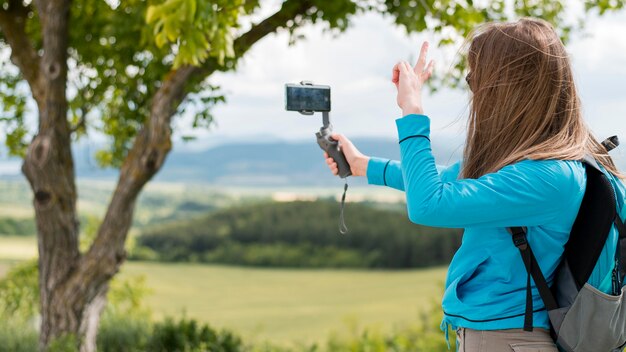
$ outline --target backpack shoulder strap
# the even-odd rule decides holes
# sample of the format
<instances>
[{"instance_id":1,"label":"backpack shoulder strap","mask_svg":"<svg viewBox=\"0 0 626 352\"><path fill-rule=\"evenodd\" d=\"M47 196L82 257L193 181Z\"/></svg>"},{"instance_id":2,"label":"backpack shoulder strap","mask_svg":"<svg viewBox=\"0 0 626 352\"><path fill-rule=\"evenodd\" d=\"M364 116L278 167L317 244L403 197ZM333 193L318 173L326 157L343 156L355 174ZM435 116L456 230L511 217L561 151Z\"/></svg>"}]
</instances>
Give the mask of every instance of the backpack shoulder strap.
<instances>
[{"instance_id":1,"label":"backpack shoulder strap","mask_svg":"<svg viewBox=\"0 0 626 352\"><path fill-rule=\"evenodd\" d=\"M615 222L619 229L621 220L616 214L616 203L612 185L594 158L586 155L582 161L587 175L587 183L584 196L563 255L568 265L577 289L581 288L589 278L605 244L610 230ZM526 305L524 330L532 332L533 318L533 305L530 278L532 277L548 312L558 308L556 300L539 266L526 237L527 229L523 227L510 227L506 229L511 233L514 244L519 250L527 272ZM626 227L621 223L620 237L626 237Z\"/></svg>"},{"instance_id":2,"label":"backpack shoulder strap","mask_svg":"<svg viewBox=\"0 0 626 352\"><path fill-rule=\"evenodd\" d=\"M527 273L526 300L526 306L524 324L524 331L533 331L533 309L532 288L530 278L532 277L547 310L550 311L558 308L556 301L534 255L530 246L527 241L526 234L527 229L524 227L511 227L507 229L512 235L513 243L519 250L525 266Z\"/></svg>"},{"instance_id":3,"label":"backpack shoulder strap","mask_svg":"<svg viewBox=\"0 0 626 352\"><path fill-rule=\"evenodd\" d=\"M602 173L602 171L599 165L595 159L591 155L587 154L586 154L581 161L582 161L585 166L587 166L591 167L597 171L601 173Z\"/></svg>"},{"instance_id":4,"label":"backpack shoulder strap","mask_svg":"<svg viewBox=\"0 0 626 352\"><path fill-rule=\"evenodd\" d=\"M616 251L616 259L618 264L614 270L619 270L614 273L614 290L617 295L620 291L621 287L624 283L624 274L626 274L626 259L621 256L626 253L626 226L621 218L618 212L615 217L614 223L618 231L619 236Z\"/></svg>"},{"instance_id":5,"label":"backpack shoulder strap","mask_svg":"<svg viewBox=\"0 0 626 352\"><path fill-rule=\"evenodd\" d=\"M618 230L619 235L619 239L621 240L625 238L626 238L626 226L621 218L619 214L616 214L615 221L615 225Z\"/></svg>"},{"instance_id":6,"label":"backpack shoulder strap","mask_svg":"<svg viewBox=\"0 0 626 352\"><path fill-rule=\"evenodd\" d=\"M565 246L564 257L568 264L577 287L579 290L587 282L601 254L616 219L617 207L614 190L612 184L592 157L586 156L583 161L587 177L586 188L578 213L571 230L569 239Z\"/></svg>"}]
</instances>

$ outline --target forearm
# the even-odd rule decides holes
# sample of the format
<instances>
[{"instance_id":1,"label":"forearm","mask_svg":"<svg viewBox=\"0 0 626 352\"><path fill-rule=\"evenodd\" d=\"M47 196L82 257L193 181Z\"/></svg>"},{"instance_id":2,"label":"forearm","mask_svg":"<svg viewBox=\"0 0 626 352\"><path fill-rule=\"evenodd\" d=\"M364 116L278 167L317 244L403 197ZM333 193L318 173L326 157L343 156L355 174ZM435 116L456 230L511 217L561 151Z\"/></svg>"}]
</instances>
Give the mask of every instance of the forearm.
<instances>
[{"instance_id":1,"label":"forearm","mask_svg":"<svg viewBox=\"0 0 626 352\"><path fill-rule=\"evenodd\" d=\"M387 186L401 191L405 191L405 185L402 170L402 165L400 161L375 157L371 157L368 162L366 174L368 179L368 183L372 185ZM436 165L438 173L442 180L455 180L457 179L460 167L460 163L458 162L450 166Z\"/></svg>"},{"instance_id":2,"label":"forearm","mask_svg":"<svg viewBox=\"0 0 626 352\"><path fill-rule=\"evenodd\" d=\"M404 192L404 181L402 175L401 166L399 161L380 158L375 157L371 157L368 163L366 173L369 184L387 186Z\"/></svg>"}]
</instances>

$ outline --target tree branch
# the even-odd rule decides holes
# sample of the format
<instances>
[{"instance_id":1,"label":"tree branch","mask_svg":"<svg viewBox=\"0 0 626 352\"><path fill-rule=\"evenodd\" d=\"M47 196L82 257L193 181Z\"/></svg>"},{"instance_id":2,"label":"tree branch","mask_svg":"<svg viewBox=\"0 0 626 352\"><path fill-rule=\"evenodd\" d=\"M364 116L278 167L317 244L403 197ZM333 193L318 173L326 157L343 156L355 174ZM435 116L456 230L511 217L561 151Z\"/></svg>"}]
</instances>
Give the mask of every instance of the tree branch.
<instances>
[{"instance_id":1,"label":"tree branch","mask_svg":"<svg viewBox=\"0 0 626 352\"><path fill-rule=\"evenodd\" d=\"M97 277L99 282L104 283L117 272L125 257L124 243L131 224L136 199L142 188L161 168L171 147L171 132L170 121L186 94L190 80L202 80L220 68L216 61L211 60L202 67L187 65L171 71L164 79L162 85L153 97L150 115L145 125L138 135L122 166L115 192L94 242L87 253L83 256L78 267L79 273L72 280L75 287L80 288L84 277ZM253 27L234 41L235 56L240 57L263 37L287 25L290 20L294 20L312 7L308 0L303 1L287 0L278 12Z\"/></svg>"},{"instance_id":2,"label":"tree branch","mask_svg":"<svg viewBox=\"0 0 626 352\"><path fill-rule=\"evenodd\" d=\"M81 107L81 115L79 119L76 123L75 125L71 126L70 131L73 134L81 130L85 130L86 128L86 118L87 112L85 111L90 111L85 107Z\"/></svg>"},{"instance_id":3,"label":"tree branch","mask_svg":"<svg viewBox=\"0 0 626 352\"><path fill-rule=\"evenodd\" d=\"M44 99L45 89L42 75L40 73L40 67L41 59L33 46L26 33L25 28L29 13L32 13L32 7L24 5L21 0L10 0L9 7L5 10L0 10L0 27L8 44L11 48L11 61L17 66L29 85L34 98L40 106Z\"/></svg>"},{"instance_id":4,"label":"tree branch","mask_svg":"<svg viewBox=\"0 0 626 352\"><path fill-rule=\"evenodd\" d=\"M264 37L275 32L279 29L286 27L290 21L294 21L299 17L315 6L309 0L286 0L283 4L280 10L254 26L249 30L234 41L233 46L236 59L240 58L257 42ZM199 71L203 77L207 77L221 68L216 59L209 59Z\"/></svg>"},{"instance_id":5,"label":"tree branch","mask_svg":"<svg viewBox=\"0 0 626 352\"><path fill-rule=\"evenodd\" d=\"M252 27L249 31L245 33L235 40L234 45L234 49L236 57L242 57L254 44L267 35L275 32L279 29L287 26L288 22L296 20L297 17L304 14L314 6L310 1L295 0L289 0L284 3L278 12Z\"/></svg>"},{"instance_id":6,"label":"tree branch","mask_svg":"<svg viewBox=\"0 0 626 352\"><path fill-rule=\"evenodd\" d=\"M77 274L72 279L70 284L80 289L85 277L95 277L97 283L104 284L117 272L125 257L124 245L128 231L131 225L136 199L143 186L160 170L171 147L171 133L170 120L176 111L177 107L184 97L186 84L192 75L197 72L197 67L185 66L171 72L166 78L152 100L151 113L144 127L139 133L121 168L119 177L113 197L108 207L107 212L93 243L88 251L81 259ZM94 295L99 291L93 290Z\"/></svg>"},{"instance_id":7,"label":"tree branch","mask_svg":"<svg viewBox=\"0 0 626 352\"><path fill-rule=\"evenodd\" d=\"M95 104L88 100L84 100L78 110L80 110L80 118L75 124L70 127L70 133L74 134L81 130L84 131L86 130L87 116L91 111L91 110ZM77 92L76 97L80 96L84 96L85 92L88 88L87 86L80 88L76 85Z\"/></svg>"}]
</instances>

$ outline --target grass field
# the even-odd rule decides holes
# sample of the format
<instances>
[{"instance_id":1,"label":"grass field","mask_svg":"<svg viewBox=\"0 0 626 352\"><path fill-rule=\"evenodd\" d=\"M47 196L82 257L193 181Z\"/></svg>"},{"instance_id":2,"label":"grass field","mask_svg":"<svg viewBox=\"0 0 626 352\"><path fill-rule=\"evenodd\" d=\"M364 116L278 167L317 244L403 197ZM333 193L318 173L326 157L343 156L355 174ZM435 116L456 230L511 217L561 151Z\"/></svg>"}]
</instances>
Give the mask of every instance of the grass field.
<instances>
[{"instance_id":1,"label":"grass field","mask_svg":"<svg viewBox=\"0 0 626 352\"><path fill-rule=\"evenodd\" d=\"M34 258L37 256L37 247L36 240L34 236L25 237L21 236L2 236L0 239L0 259L4 262L19 261Z\"/></svg>"},{"instance_id":2,"label":"grass field","mask_svg":"<svg viewBox=\"0 0 626 352\"><path fill-rule=\"evenodd\" d=\"M121 277L126 278L145 277L147 285L152 290L145 303L152 310L155 321L168 316L179 317L185 315L216 326L231 328L248 339L278 343L322 341L332 332L340 332L366 326L382 331L390 330L396 325L416 322L420 311L439 302L445 275L444 269L404 271L298 270L244 268L206 265L129 262L122 267ZM169 217L179 216L179 206L190 201L219 208L234 204L270 199L281 201L337 196L337 189L306 189L292 188L272 189L244 188L220 189L199 185L153 183L148 186L142 197L135 216L135 227ZM0 215L19 219L33 217L31 193L25 181L0 181L0 190L4 196L0 201ZM0 278L15 263L37 257L37 246L35 236L0 236ZM78 207L82 215L101 216L108 201L113 182L86 181L78 183L80 196ZM381 201L381 206L391 206L400 200L398 194L382 193L374 188L351 188L350 201L369 200Z\"/></svg>"},{"instance_id":3,"label":"grass field","mask_svg":"<svg viewBox=\"0 0 626 352\"><path fill-rule=\"evenodd\" d=\"M206 265L129 262L123 266L121 277L130 279L143 275L152 292L144 302L152 309L154 319L161 319L165 316L186 316L210 323L215 326L231 328L249 339L260 341L268 340L275 343L310 342L323 340L332 332L340 332L359 327L372 327L385 332L397 325L416 322L420 311L439 302L445 275L444 268L424 270L398 271L314 270L262 269ZM0 237L0 277L16 262L34 257L36 253L36 243L34 237Z\"/></svg>"},{"instance_id":4,"label":"grass field","mask_svg":"<svg viewBox=\"0 0 626 352\"><path fill-rule=\"evenodd\" d=\"M395 324L416 323L420 311L438 303L441 294L445 272L443 268L409 271L298 270L242 268L204 265L145 263L130 262L124 265L122 276L146 275L147 285L155 291L145 302L154 310L157 319L164 315L177 316L183 314L219 326L232 328L249 338L277 342L300 341L319 341L332 332L353 328L354 324L376 328L381 331L390 330Z\"/></svg>"}]
</instances>

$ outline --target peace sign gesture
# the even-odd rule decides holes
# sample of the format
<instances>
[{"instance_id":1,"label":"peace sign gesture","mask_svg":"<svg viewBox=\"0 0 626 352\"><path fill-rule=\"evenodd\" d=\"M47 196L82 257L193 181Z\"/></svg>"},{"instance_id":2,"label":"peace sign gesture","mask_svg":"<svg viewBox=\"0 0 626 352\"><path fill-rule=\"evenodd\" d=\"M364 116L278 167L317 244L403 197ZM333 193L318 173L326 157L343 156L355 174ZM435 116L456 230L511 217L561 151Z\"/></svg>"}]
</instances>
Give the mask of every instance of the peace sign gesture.
<instances>
[{"instance_id":1,"label":"peace sign gesture","mask_svg":"<svg viewBox=\"0 0 626 352\"><path fill-rule=\"evenodd\" d=\"M402 110L404 116L410 114L423 114L423 109L422 105L421 92L422 87L427 80L431 77L434 65L433 59L426 66L426 59L429 43L424 41L421 48L419 57L415 67L411 67L410 64L405 61L398 62L393 68L392 75L392 81L395 85L398 91L397 96L397 101L398 105Z\"/></svg>"}]
</instances>

